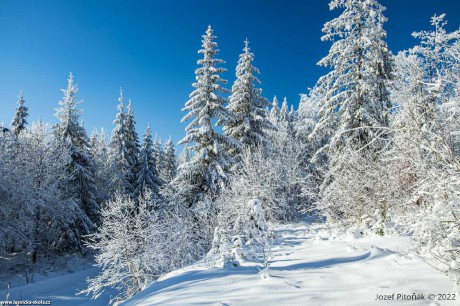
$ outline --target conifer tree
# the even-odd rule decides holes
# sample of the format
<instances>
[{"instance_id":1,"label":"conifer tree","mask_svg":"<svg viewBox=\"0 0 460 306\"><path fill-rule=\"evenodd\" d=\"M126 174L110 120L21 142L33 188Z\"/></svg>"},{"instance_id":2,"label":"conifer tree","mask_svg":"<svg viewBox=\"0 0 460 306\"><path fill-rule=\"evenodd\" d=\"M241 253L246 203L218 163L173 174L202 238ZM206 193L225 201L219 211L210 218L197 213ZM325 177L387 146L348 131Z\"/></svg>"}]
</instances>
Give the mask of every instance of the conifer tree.
<instances>
[{"instance_id":1,"label":"conifer tree","mask_svg":"<svg viewBox=\"0 0 460 306\"><path fill-rule=\"evenodd\" d=\"M223 61L215 57L218 53L217 44L210 25L202 39L202 49L197 52L204 57L197 62L200 67L196 70L196 81L192 86L196 89L190 94L190 98L186 103L183 111L189 112L183 117L182 122L192 120L185 129L187 134L178 144L187 144L189 149L193 152L190 161L180 166L178 175L175 180L183 188L187 186L187 205L191 206L199 200L206 196L214 197L225 184L227 180L227 162L225 157L224 147L229 145L233 142L226 136L218 133L213 126L213 120L218 120L219 124L226 124L231 116L224 106L228 100L220 94L230 92L220 84L225 84L226 80L222 79L220 74L227 70L219 66Z\"/></svg>"},{"instance_id":2,"label":"conifer tree","mask_svg":"<svg viewBox=\"0 0 460 306\"><path fill-rule=\"evenodd\" d=\"M375 138L385 139L384 132L377 127L387 127L389 122L388 116L391 105L389 96L388 85L393 69L392 56L385 41L386 35L383 25L387 20L383 13L385 9L377 0L331 0L330 5L331 10L343 8L342 15L324 24L322 41L333 41L329 54L318 63L320 66L329 67L333 70L320 79L315 89L322 92L320 115L320 120L313 133L326 134L338 124L337 130L333 134L330 145L334 151L341 151L345 146L356 150L364 146L378 150L385 143Z\"/></svg>"},{"instance_id":3,"label":"conifer tree","mask_svg":"<svg viewBox=\"0 0 460 306\"><path fill-rule=\"evenodd\" d=\"M191 157L190 152L190 150L187 144L183 149L178 158L178 167L190 161Z\"/></svg>"},{"instance_id":4,"label":"conifer tree","mask_svg":"<svg viewBox=\"0 0 460 306\"><path fill-rule=\"evenodd\" d=\"M162 173L163 169L163 151L162 142L158 135L155 135L154 141L153 144L153 153L152 153L154 156L156 168L157 173Z\"/></svg>"},{"instance_id":5,"label":"conifer tree","mask_svg":"<svg viewBox=\"0 0 460 306\"><path fill-rule=\"evenodd\" d=\"M110 154L111 167L113 172L113 188L112 192L117 192L122 194L126 194L133 191L133 187L130 181L130 165L131 167L130 157L125 139L127 133L126 118L124 103L123 92L120 87L120 94L118 107L118 111L116 118L113 122L115 126L113 130L110 145L111 149Z\"/></svg>"},{"instance_id":6,"label":"conifer tree","mask_svg":"<svg viewBox=\"0 0 460 306\"><path fill-rule=\"evenodd\" d=\"M294 123L297 119L297 115L295 109L294 110L294 105L291 105L289 113L290 120L293 125Z\"/></svg>"},{"instance_id":7,"label":"conifer tree","mask_svg":"<svg viewBox=\"0 0 460 306\"><path fill-rule=\"evenodd\" d=\"M99 206L96 200L96 189L94 177L94 163L91 157L88 138L85 130L78 121L82 111L77 109L77 105L80 103L77 99L78 88L73 82L73 77L70 72L69 76L67 89L63 90L64 94L63 100L58 102L60 106L56 111L56 117L60 120L54 127L54 131L58 144L58 150L61 150L66 157L63 167L66 174L61 183L67 197L75 200L80 207L93 222L97 222L99 214Z\"/></svg>"},{"instance_id":8,"label":"conifer tree","mask_svg":"<svg viewBox=\"0 0 460 306\"><path fill-rule=\"evenodd\" d=\"M127 180L128 178L129 186L133 189L129 190L129 194L133 192L138 188L137 182L139 174L139 159L140 149L139 138L137 132L136 132L134 115L133 113L131 100L129 100L126 116L124 141L126 146L127 152L127 160L129 167Z\"/></svg>"},{"instance_id":9,"label":"conifer tree","mask_svg":"<svg viewBox=\"0 0 460 306\"><path fill-rule=\"evenodd\" d=\"M280 109L279 108L279 104L276 96L274 96L274 97L270 111L269 119L273 126L277 126L277 125L279 118L279 113Z\"/></svg>"},{"instance_id":10,"label":"conifer tree","mask_svg":"<svg viewBox=\"0 0 460 306\"><path fill-rule=\"evenodd\" d=\"M226 124L223 129L225 134L235 140L240 145L237 147L230 147L229 154L234 157L240 154L241 148L254 148L267 145L269 141L266 131L272 129L273 127L268 118L266 108L271 105L266 98L262 97L262 90L255 86L261 83L255 74L260 73L258 69L251 64L254 59L254 54L250 52L249 42L246 38L244 50L239 59L236 69L236 80L232 87L232 91L227 108L232 114L233 119Z\"/></svg>"},{"instance_id":11,"label":"conifer tree","mask_svg":"<svg viewBox=\"0 0 460 306\"><path fill-rule=\"evenodd\" d=\"M287 141L287 139L293 140L294 138L294 132L293 117L292 112L289 111L288 104L286 96L283 101L282 106L280 110L279 121L277 127L277 132L274 134L283 140L281 141L283 142Z\"/></svg>"},{"instance_id":12,"label":"conifer tree","mask_svg":"<svg viewBox=\"0 0 460 306\"><path fill-rule=\"evenodd\" d=\"M139 169L136 184L136 188L133 195L137 198L138 197L145 192L150 191L153 196L157 196L160 184L160 180L155 163L156 162L153 153L153 147L152 136L151 132L150 127L147 127L144 136L142 147L140 152L139 161Z\"/></svg>"},{"instance_id":13,"label":"conifer tree","mask_svg":"<svg viewBox=\"0 0 460 306\"><path fill-rule=\"evenodd\" d=\"M109 199L112 183L112 173L110 167L109 148L107 143L105 134L105 130L102 128L99 134L98 130L94 130L90 137L90 146L92 158L94 162L95 168L95 182L98 192L96 196L98 203L103 203Z\"/></svg>"},{"instance_id":14,"label":"conifer tree","mask_svg":"<svg viewBox=\"0 0 460 306\"><path fill-rule=\"evenodd\" d=\"M282 105L280 111L280 121L286 124L290 122L290 119L288 105L286 97L285 97L282 103Z\"/></svg>"},{"instance_id":15,"label":"conifer tree","mask_svg":"<svg viewBox=\"0 0 460 306\"><path fill-rule=\"evenodd\" d=\"M170 138L166 141L163 153L163 161L162 178L165 183L169 183L170 182L175 178L177 170L177 160L176 153L173 142L172 142L171 138Z\"/></svg>"},{"instance_id":16,"label":"conifer tree","mask_svg":"<svg viewBox=\"0 0 460 306\"><path fill-rule=\"evenodd\" d=\"M28 108L24 105L25 101L22 92L22 90L19 94L17 104L19 105L16 109L15 117L12 121L11 126L11 130L17 137L21 131L25 129L25 125L29 122L27 122L28 112Z\"/></svg>"},{"instance_id":17,"label":"conifer tree","mask_svg":"<svg viewBox=\"0 0 460 306\"><path fill-rule=\"evenodd\" d=\"M319 206L331 221L344 221L359 222L364 214L374 215L381 207L387 207L386 198L380 195L385 193L384 184L368 184L374 180L374 175L385 177L385 167L381 162L380 152L388 145L388 129L391 104L389 90L389 83L393 77L393 57L389 50L385 41L386 35L383 25L387 20L383 13L385 9L377 0L331 0L330 9L343 9L342 15L324 24L322 41L333 41L328 55L317 64L333 69L326 75L320 78L313 91L312 96L319 97L320 109L319 120L310 136L311 139L328 139L329 143L316 152L315 157L321 156L326 150L330 155L328 168L321 185ZM354 176L360 180L351 181ZM363 176L362 172L369 176Z\"/></svg>"}]
</instances>

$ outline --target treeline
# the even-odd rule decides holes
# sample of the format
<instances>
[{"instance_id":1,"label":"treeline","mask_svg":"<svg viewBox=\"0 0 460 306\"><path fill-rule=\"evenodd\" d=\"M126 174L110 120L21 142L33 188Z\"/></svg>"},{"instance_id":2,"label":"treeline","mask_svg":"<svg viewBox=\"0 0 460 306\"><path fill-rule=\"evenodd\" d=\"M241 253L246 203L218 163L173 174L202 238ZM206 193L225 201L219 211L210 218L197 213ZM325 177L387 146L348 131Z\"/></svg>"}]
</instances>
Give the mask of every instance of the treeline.
<instances>
[{"instance_id":1,"label":"treeline","mask_svg":"<svg viewBox=\"0 0 460 306\"><path fill-rule=\"evenodd\" d=\"M107 142L104 130L93 132L89 138L80 120L81 112L78 108L77 88L70 73L67 89L63 90L64 95L55 114L59 122L53 125L39 121L26 128L28 112L22 92L19 96L18 105L10 129L4 128L0 136L0 168L2 172L0 180L1 196L0 219L1 224L0 247L1 252L26 252L31 254L33 263L37 262L37 255L48 256L78 251L84 253L83 237L94 232L101 223L101 210L116 193L130 194L135 198L144 188L158 192L159 187L170 182L175 175L177 165L175 148L170 138L163 146L157 136L153 141L151 132L148 126L141 146L136 131L131 102L125 108L122 90L120 93L118 109L111 139Z\"/></svg>"}]
</instances>

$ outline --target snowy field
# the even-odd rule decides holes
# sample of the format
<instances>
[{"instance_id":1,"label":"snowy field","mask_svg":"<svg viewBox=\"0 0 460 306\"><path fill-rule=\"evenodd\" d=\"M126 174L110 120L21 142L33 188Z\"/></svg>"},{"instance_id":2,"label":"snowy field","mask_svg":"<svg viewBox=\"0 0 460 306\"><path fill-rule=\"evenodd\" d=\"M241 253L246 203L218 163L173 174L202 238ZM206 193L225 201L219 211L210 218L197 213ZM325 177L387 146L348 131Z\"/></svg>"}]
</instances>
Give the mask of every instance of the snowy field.
<instances>
[{"instance_id":1,"label":"snowy field","mask_svg":"<svg viewBox=\"0 0 460 306\"><path fill-rule=\"evenodd\" d=\"M167 274L142 292L122 304L126 306L139 305L318 305L459 305L459 297L452 282L447 276L433 268L417 256L408 252L409 237L368 237L360 238L355 235L336 237L321 225L289 225L275 227L276 239L268 278L263 278L257 266L251 263L245 263L237 268L210 268L210 263L198 263ZM86 287L86 278L95 276L100 270L87 264L78 263L71 267L77 271L59 271L36 275L32 284L24 285L24 279L15 279L10 290L9 300L50 300L53 306L100 305L109 305L110 291L97 300L91 300L88 296L74 295L80 290ZM456 301L429 301L430 294L435 294L436 300L439 294L456 294ZM397 300L399 293L410 296L414 293L419 296L423 294L425 301ZM390 295L394 293L394 301L376 300L377 296ZM0 301L6 298L7 290L0 290Z\"/></svg>"},{"instance_id":2,"label":"snowy field","mask_svg":"<svg viewBox=\"0 0 460 306\"><path fill-rule=\"evenodd\" d=\"M236 268L221 269L215 268L210 269L204 264L190 266L168 274L142 292L125 302L124 306L139 305L277 305L454 305L459 305L459 296L456 292L456 301L429 301L430 294L435 294L435 300L438 294L455 294L453 283L442 273L433 268L416 255L407 252L409 237L375 237L357 238L352 236L336 238L320 226L300 226L292 225L276 227L277 242L273 250L274 256L270 269L270 278L263 279L256 266L249 264ZM412 295L424 295L425 301L397 300L397 294ZM389 295L394 293L394 301L382 301L376 300L377 295Z\"/></svg>"},{"instance_id":3,"label":"snowy field","mask_svg":"<svg viewBox=\"0 0 460 306\"><path fill-rule=\"evenodd\" d=\"M108 292L104 294L97 300L91 300L90 296L78 295L79 291L86 288L86 279L93 277L100 272L99 268L94 266L86 260L72 259L61 267L57 267L48 273L46 268L40 268L40 272L30 273L33 278L33 283L26 284L25 273L16 273L14 276L6 277L5 273L0 280L0 301L8 300L9 301L18 301L23 300L34 301L39 300L46 301L50 301L52 306L66 306L99 305L104 306L109 305L110 297L116 292ZM2 258L3 268L7 263L5 264L4 258ZM10 282L10 290L5 289Z\"/></svg>"}]
</instances>

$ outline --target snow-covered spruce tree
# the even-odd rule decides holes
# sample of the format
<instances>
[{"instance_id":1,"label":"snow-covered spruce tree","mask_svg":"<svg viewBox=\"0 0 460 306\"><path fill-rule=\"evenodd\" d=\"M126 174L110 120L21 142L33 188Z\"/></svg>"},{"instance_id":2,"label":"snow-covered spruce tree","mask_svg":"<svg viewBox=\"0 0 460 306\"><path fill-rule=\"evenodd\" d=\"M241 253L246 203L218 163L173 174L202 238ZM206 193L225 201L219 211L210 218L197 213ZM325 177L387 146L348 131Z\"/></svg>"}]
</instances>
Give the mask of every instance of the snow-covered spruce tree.
<instances>
[{"instance_id":1,"label":"snow-covered spruce tree","mask_svg":"<svg viewBox=\"0 0 460 306\"><path fill-rule=\"evenodd\" d=\"M159 186L161 185L159 175L157 172L155 158L153 154L153 144L151 131L149 126L145 132L141 150L139 158L139 169L137 175L136 188L134 191L134 196L138 197L142 193L147 191L151 192L153 196L158 197Z\"/></svg>"},{"instance_id":2,"label":"snow-covered spruce tree","mask_svg":"<svg viewBox=\"0 0 460 306\"><path fill-rule=\"evenodd\" d=\"M311 91L310 94L302 94L300 98L299 107L296 121L294 125L296 133L296 137L298 140L301 147L302 155L300 156L302 165L311 172L315 172L318 177L318 182L321 181L321 177L320 172L324 174L325 167L328 163L327 154L322 153L315 156L316 152L327 144L329 135L326 133L321 137L309 137L312 133L319 120L319 103L320 97L313 95L316 91ZM312 160L315 155L314 163Z\"/></svg>"},{"instance_id":3,"label":"snow-covered spruce tree","mask_svg":"<svg viewBox=\"0 0 460 306\"><path fill-rule=\"evenodd\" d=\"M23 130L24 130L27 123L28 111L28 109L25 105L24 107L25 101L23 96L22 91L19 94L17 104L19 105L17 106L15 115L11 123L11 132L15 134L17 136Z\"/></svg>"},{"instance_id":4,"label":"snow-covered spruce tree","mask_svg":"<svg viewBox=\"0 0 460 306\"><path fill-rule=\"evenodd\" d=\"M388 126L388 120L389 110L391 106L387 87L393 71L392 55L388 50L385 40L386 34L383 28L383 24L387 19L382 15L385 8L375 0L334 0L330 2L330 9L345 9L340 16L325 24L323 30L325 34L321 39L333 41L329 54L317 64L333 69L325 76L321 77L317 88L323 92L321 102L320 119L313 133L324 133L338 120L337 130L330 142L330 148L336 152L340 152L344 148L360 149L365 146L378 150L386 144L380 140L385 132L375 128Z\"/></svg>"},{"instance_id":5,"label":"snow-covered spruce tree","mask_svg":"<svg viewBox=\"0 0 460 306\"><path fill-rule=\"evenodd\" d=\"M88 247L97 251L96 262L103 269L101 273L88 281L88 288L80 293L92 294L92 298L97 299L104 290L115 287L119 293L111 302L125 299L135 294L143 289L165 271L163 253L169 243L165 238L164 227L155 211L150 208L155 205L151 192L147 192L135 202L127 195L118 195L101 210L102 222L97 233L90 236Z\"/></svg>"},{"instance_id":6,"label":"snow-covered spruce tree","mask_svg":"<svg viewBox=\"0 0 460 306\"><path fill-rule=\"evenodd\" d=\"M330 9L343 9L342 15L324 24L322 40L333 41L329 54L317 64L333 69L325 76L321 77L315 88L321 98L320 103L319 121L312 133L311 138L321 139L324 135L331 134L330 142L322 150L327 149L331 155L330 167L321 188L322 198L320 203L329 219L356 222L362 217L354 213L344 215L343 210L361 213L363 209L373 214L375 204L379 206L376 196L382 192L362 186L357 189L352 202L345 203L335 198L329 198L331 188L336 190L335 182L340 185L340 175L344 173L343 166L347 165L348 171L354 171L359 175L360 168L353 169L348 166L355 164L350 158L357 158L361 156L373 167L372 163L378 163L380 150L387 146L389 118L391 105L388 88L389 82L392 78L393 62L385 41L386 33L382 27L386 19L382 12L386 9L375 0L331 0ZM381 169L377 166L374 170Z\"/></svg>"},{"instance_id":7,"label":"snow-covered spruce tree","mask_svg":"<svg viewBox=\"0 0 460 306\"><path fill-rule=\"evenodd\" d=\"M65 198L75 200L81 208L92 221L97 223L99 214L99 205L96 201L96 189L94 177L94 163L91 157L88 138L85 129L79 122L81 111L77 109L77 105L80 103L77 99L78 88L73 82L73 77L70 72L69 76L67 89L63 90L64 95L63 100L58 102L60 106L56 111L55 116L59 119L59 123L55 124L53 128L57 144L56 149L61 151L66 157L62 167L65 173L60 181L61 187L64 191Z\"/></svg>"},{"instance_id":8,"label":"snow-covered spruce tree","mask_svg":"<svg viewBox=\"0 0 460 306\"><path fill-rule=\"evenodd\" d=\"M179 166L186 163L190 161L191 157L190 150L188 147L188 145L186 145L183 149L178 158L178 169L179 167Z\"/></svg>"},{"instance_id":9,"label":"snow-covered spruce tree","mask_svg":"<svg viewBox=\"0 0 460 306\"><path fill-rule=\"evenodd\" d=\"M268 137L269 137L272 143L273 139L277 137L277 128L279 123L280 117L280 109L278 100L276 96L274 96L271 107L268 112L268 118L273 128L269 130L266 131Z\"/></svg>"},{"instance_id":10,"label":"snow-covered spruce tree","mask_svg":"<svg viewBox=\"0 0 460 306\"><path fill-rule=\"evenodd\" d=\"M188 144L188 149L193 152L190 161L180 165L178 174L175 181L179 188L188 193L186 203L187 207L191 207L206 196L215 197L227 181L227 162L225 156L224 147L233 143L230 137L218 133L213 126L213 120L218 120L220 124L226 124L231 117L224 105L228 100L220 94L229 92L221 85L227 82L219 76L226 70L218 65L224 62L214 57L218 54L217 44L210 25L202 39L202 49L197 52L204 56L198 62L199 67L196 71L196 81L192 86L196 89L190 94L190 98L186 103L183 111L189 112L183 117L182 122L192 120L185 129L187 134L178 144Z\"/></svg>"},{"instance_id":11,"label":"snow-covered spruce tree","mask_svg":"<svg viewBox=\"0 0 460 306\"><path fill-rule=\"evenodd\" d=\"M128 177L129 185L133 188L129 191L136 200L137 198L134 190L140 190L138 183L139 171L139 159L140 149L139 138L135 127L135 123L134 115L132 109L132 104L130 99L127 108L125 127L125 133L124 137L125 145L127 150L129 166Z\"/></svg>"},{"instance_id":12,"label":"snow-covered spruce tree","mask_svg":"<svg viewBox=\"0 0 460 306\"><path fill-rule=\"evenodd\" d=\"M114 121L115 126L112 132L110 143L110 162L113 175L113 180L111 194L118 193L128 194L134 190L130 180L131 168L133 162L130 158L130 156L125 138L127 134L126 115L124 104L123 92L120 87L120 94L118 107L118 112Z\"/></svg>"},{"instance_id":13,"label":"snow-covered spruce tree","mask_svg":"<svg viewBox=\"0 0 460 306\"><path fill-rule=\"evenodd\" d=\"M197 62L200 66L196 71L196 82L192 84L195 89L191 94L183 109L186 113L181 122L190 121L186 128L186 136L178 143L186 145L190 158L179 165L178 172L173 181L165 187L162 193L168 200L168 209L176 212L177 217L187 225L190 240L187 244L189 248L183 248L184 256L189 257L188 262L206 253L209 249L212 238L216 210L214 200L228 181L228 165L225 154L225 149L233 141L228 137L217 132L212 124L215 119L223 125L231 118L224 106L227 100L222 94L229 91L221 86L227 82L219 76L226 70L218 66L224 62L216 57L218 50L211 26L209 26L202 40L202 49L197 52L204 57Z\"/></svg>"},{"instance_id":14,"label":"snow-covered spruce tree","mask_svg":"<svg viewBox=\"0 0 460 306\"><path fill-rule=\"evenodd\" d=\"M294 105L291 105L289 113L289 116L292 124L295 124L296 120L297 122L298 117L297 112L295 110Z\"/></svg>"},{"instance_id":15,"label":"snow-covered spruce tree","mask_svg":"<svg viewBox=\"0 0 460 306\"><path fill-rule=\"evenodd\" d=\"M109 199L111 195L112 181L112 173L110 167L110 160L109 147L106 140L105 131L103 128L100 131L94 130L90 137L90 142L91 154L94 162L95 168L95 183L98 191L96 197L97 201L102 205L104 203Z\"/></svg>"},{"instance_id":16,"label":"snow-covered spruce tree","mask_svg":"<svg viewBox=\"0 0 460 306\"><path fill-rule=\"evenodd\" d=\"M158 135L156 134L154 138L153 147L153 153L155 161L156 169L157 173L159 173L161 174L163 167L163 151L162 142Z\"/></svg>"},{"instance_id":17,"label":"snow-covered spruce tree","mask_svg":"<svg viewBox=\"0 0 460 306\"><path fill-rule=\"evenodd\" d=\"M281 128L285 129L284 133L286 133L290 137L294 137L294 133L293 124L294 115L289 112L288 102L286 96L283 101L282 106L280 110L280 114L278 127Z\"/></svg>"},{"instance_id":18,"label":"snow-covered spruce tree","mask_svg":"<svg viewBox=\"0 0 460 306\"><path fill-rule=\"evenodd\" d=\"M259 70L253 66L254 54L250 51L249 42L246 38L244 52L240 55L236 69L236 79L232 87L232 93L229 98L229 103L227 107L233 118L226 123L223 128L225 135L232 138L239 146L230 146L228 150L229 156L236 162L238 162L240 153L242 148L248 148L252 149L261 146L268 146L270 141L266 131L274 128L268 117L266 109L270 106L269 101L261 95L263 91L255 85L261 83L255 74L259 73Z\"/></svg>"},{"instance_id":19,"label":"snow-covered spruce tree","mask_svg":"<svg viewBox=\"0 0 460 306\"><path fill-rule=\"evenodd\" d=\"M279 108L279 104L278 100L276 96L274 96L270 110L270 113L269 118L272 125L276 127L279 119L279 113L280 109Z\"/></svg>"},{"instance_id":20,"label":"snow-covered spruce tree","mask_svg":"<svg viewBox=\"0 0 460 306\"><path fill-rule=\"evenodd\" d=\"M258 197L248 200L244 206L240 207L240 213L235 220L232 239L233 243L231 255L224 254L224 267L226 268L231 264L236 267L241 261L243 262L247 260L261 263L265 269L262 277L265 278L267 277L269 262L271 258L271 246L273 238L273 234L270 229L266 221L266 213L262 206L262 202Z\"/></svg>"},{"instance_id":21,"label":"snow-covered spruce tree","mask_svg":"<svg viewBox=\"0 0 460 306\"><path fill-rule=\"evenodd\" d=\"M173 142L172 141L170 137L166 142L163 151L163 167L161 177L164 182L167 183L171 182L175 177L177 172L177 158L176 153Z\"/></svg>"}]
</instances>

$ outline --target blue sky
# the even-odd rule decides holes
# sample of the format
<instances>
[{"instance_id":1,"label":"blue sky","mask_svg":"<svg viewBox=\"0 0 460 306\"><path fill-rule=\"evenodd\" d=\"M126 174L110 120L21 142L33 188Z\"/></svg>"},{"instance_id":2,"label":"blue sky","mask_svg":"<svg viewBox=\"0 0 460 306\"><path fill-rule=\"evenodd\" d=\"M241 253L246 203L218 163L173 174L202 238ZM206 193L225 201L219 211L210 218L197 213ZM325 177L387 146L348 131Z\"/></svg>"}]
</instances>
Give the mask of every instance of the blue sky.
<instances>
[{"instance_id":1,"label":"blue sky","mask_svg":"<svg viewBox=\"0 0 460 306\"><path fill-rule=\"evenodd\" d=\"M255 65L263 72L260 76L264 95L271 100L275 94L280 99L286 95L289 102L297 106L300 93L306 92L326 70L315 65L329 51L330 43L320 41L322 25L338 15L339 11L329 11L327 0L216 0L122 1L84 0L76 1L58 0L50 1L0 0L0 122L9 125L15 110L18 92L23 90L30 115L29 122L36 121L40 117L51 123L55 122L54 111L62 94L60 89L66 87L68 73L72 72L80 89L78 97L84 101L80 106L84 111L82 118L88 131L102 126L110 133L116 109L119 86L123 87L126 98L131 98L140 136L148 123L163 139L171 136L176 143L184 134L184 126L179 122L184 114L181 110L191 91L202 35L210 23L213 27L221 51L219 57L226 61L227 72L223 75L229 82L228 89L234 79L234 70L246 36L255 55ZM412 32L430 28L429 21L433 14L447 13L448 31L460 27L460 0L382 0L381 3L387 7L386 16L390 19L386 25L389 47L394 52L413 46L417 41L410 36Z\"/></svg>"}]
</instances>

